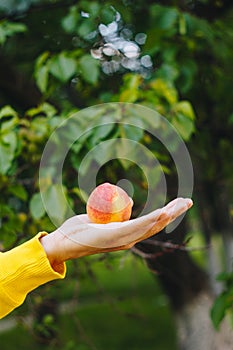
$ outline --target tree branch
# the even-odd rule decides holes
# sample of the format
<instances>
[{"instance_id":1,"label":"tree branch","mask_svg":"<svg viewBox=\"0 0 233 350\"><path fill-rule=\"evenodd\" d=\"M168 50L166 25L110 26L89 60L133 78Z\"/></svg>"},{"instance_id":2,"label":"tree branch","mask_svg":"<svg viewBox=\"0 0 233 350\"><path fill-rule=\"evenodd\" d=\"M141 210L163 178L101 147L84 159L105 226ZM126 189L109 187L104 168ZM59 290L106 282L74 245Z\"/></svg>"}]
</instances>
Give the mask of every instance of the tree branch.
<instances>
[{"instance_id":1,"label":"tree branch","mask_svg":"<svg viewBox=\"0 0 233 350\"><path fill-rule=\"evenodd\" d=\"M161 252L151 253L146 253L144 252L140 249L135 247L135 246L131 248L131 251L144 259L155 259L162 255L164 252L169 253L169 252L173 252L176 250L184 251L188 252L193 251L200 251L209 249L210 245L208 245L200 247L188 247L184 245L187 243L179 244L173 244L175 243L161 241L148 239L148 240L143 241L143 244L147 244L152 246L161 247L162 251Z\"/></svg>"}]
</instances>

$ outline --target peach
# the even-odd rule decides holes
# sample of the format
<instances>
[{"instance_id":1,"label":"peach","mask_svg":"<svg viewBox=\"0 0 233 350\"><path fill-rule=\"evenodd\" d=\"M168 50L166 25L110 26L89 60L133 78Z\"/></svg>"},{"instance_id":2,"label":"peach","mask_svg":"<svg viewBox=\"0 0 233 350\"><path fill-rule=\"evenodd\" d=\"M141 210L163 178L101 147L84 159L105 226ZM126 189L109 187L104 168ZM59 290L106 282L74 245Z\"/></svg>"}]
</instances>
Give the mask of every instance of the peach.
<instances>
[{"instance_id":1,"label":"peach","mask_svg":"<svg viewBox=\"0 0 233 350\"><path fill-rule=\"evenodd\" d=\"M86 207L88 216L90 221L94 223L98 223L105 224L111 222L120 222L124 221L129 220L131 216L132 210L133 201L123 189L116 185L108 183L103 183L95 188L91 193L88 199Z\"/></svg>"}]
</instances>

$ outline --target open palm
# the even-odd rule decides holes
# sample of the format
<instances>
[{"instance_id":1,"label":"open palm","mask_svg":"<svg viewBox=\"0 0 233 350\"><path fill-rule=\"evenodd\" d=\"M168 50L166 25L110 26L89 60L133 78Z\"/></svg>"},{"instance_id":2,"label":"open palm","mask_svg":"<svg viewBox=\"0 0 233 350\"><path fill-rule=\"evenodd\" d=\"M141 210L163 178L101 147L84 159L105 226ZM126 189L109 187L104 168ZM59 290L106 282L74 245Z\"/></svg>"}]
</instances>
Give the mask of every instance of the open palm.
<instances>
[{"instance_id":1,"label":"open palm","mask_svg":"<svg viewBox=\"0 0 233 350\"><path fill-rule=\"evenodd\" d=\"M78 215L70 218L63 223L56 231L59 234L63 236L63 254L67 255L63 260L71 259L82 256L87 255L118 250L129 249L137 243L152 236L159 232L179 216L192 206L192 200L187 198L177 198L162 208L157 209L146 215L124 222L114 222L106 224L95 224L90 222L86 214Z\"/></svg>"}]
</instances>

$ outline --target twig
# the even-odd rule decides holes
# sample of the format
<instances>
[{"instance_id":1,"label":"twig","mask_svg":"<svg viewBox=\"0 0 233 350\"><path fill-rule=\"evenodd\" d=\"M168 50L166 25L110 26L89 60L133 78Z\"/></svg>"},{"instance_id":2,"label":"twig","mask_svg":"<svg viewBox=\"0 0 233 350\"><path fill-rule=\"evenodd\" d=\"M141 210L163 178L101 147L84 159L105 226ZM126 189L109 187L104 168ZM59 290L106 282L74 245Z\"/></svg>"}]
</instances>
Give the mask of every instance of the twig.
<instances>
[{"instance_id":1,"label":"twig","mask_svg":"<svg viewBox=\"0 0 233 350\"><path fill-rule=\"evenodd\" d=\"M145 259L155 259L162 255L163 255L164 251L167 252L171 253L175 250L186 251L190 252L191 251L199 251L208 249L211 246L209 245L201 247L186 247L185 245L186 243L179 244L175 244L170 242L166 242L155 240L151 240L149 239L142 242L145 244L161 247L163 250L159 252L151 253L146 253L139 249L135 247L135 246L131 248L131 251L136 254Z\"/></svg>"},{"instance_id":2,"label":"twig","mask_svg":"<svg viewBox=\"0 0 233 350\"><path fill-rule=\"evenodd\" d=\"M131 248L131 251L136 254L143 258L144 259L155 259L163 254L162 252L150 253L146 253L142 251L134 246L134 247Z\"/></svg>"},{"instance_id":3,"label":"twig","mask_svg":"<svg viewBox=\"0 0 233 350\"><path fill-rule=\"evenodd\" d=\"M208 245L200 247L187 247L186 244L187 243L177 244L169 242L166 241L166 242L155 240L148 239L148 240L143 241L143 244L145 244L162 247L162 248L175 250L190 251L195 251L206 250L210 248L210 245Z\"/></svg>"}]
</instances>

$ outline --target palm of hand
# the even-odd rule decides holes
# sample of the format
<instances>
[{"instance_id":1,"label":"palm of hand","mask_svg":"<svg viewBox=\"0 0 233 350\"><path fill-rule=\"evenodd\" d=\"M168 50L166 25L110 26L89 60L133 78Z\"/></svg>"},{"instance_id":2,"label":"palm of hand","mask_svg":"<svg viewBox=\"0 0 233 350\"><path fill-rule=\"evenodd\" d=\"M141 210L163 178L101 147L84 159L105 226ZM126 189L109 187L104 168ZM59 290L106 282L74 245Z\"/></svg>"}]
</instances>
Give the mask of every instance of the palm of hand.
<instances>
[{"instance_id":1,"label":"palm of hand","mask_svg":"<svg viewBox=\"0 0 233 350\"><path fill-rule=\"evenodd\" d=\"M66 221L64 223L58 230L66 239L66 246L70 252L70 256L67 258L74 258L80 256L80 247L84 249L81 255L87 255L118 250L128 249L137 243L159 232L170 223L192 206L192 200L185 198L178 198L167 204L167 205L148 214L135 219L123 222L117 222L106 224L95 224L91 223L85 214L72 217Z\"/></svg>"}]
</instances>

